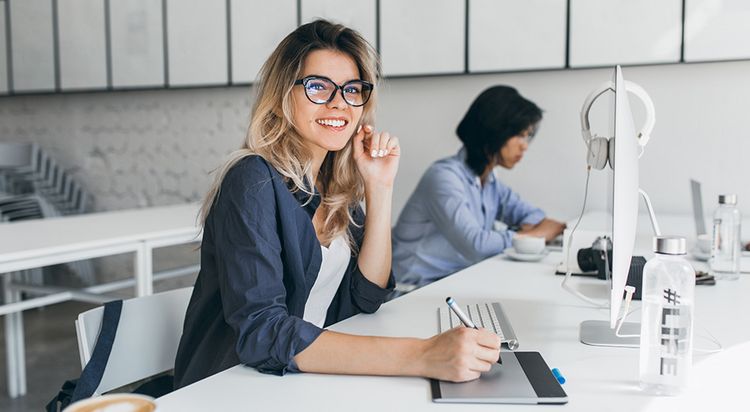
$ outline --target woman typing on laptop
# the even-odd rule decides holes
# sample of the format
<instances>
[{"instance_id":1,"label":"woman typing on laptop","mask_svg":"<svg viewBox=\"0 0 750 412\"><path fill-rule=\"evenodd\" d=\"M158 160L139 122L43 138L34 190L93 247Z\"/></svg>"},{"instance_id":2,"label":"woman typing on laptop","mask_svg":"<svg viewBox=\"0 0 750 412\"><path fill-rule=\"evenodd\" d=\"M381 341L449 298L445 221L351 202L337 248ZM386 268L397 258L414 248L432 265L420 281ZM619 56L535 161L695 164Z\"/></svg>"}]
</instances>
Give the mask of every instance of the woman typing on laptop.
<instances>
[{"instance_id":1,"label":"woman typing on laptop","mask_svg":"<svg viewBox=\"0 0 750 412\"><path fill-rule=\"evenodd\" d=\"M358 336L330 331L323 328L358 313L374 313L392 290L390 229L392 189L401 153L398 139L386 132L376 132L372 125L380 69L375 51L356 31L321 20L301 26L281 42L262 68L250 124L243 148L233 153L218 173L205 201L201 215L204 231L201 248L201 269L190 301L175 365L175 386L182 387L241 363L278 376L290 372L423 376L452 381L474 380L498 360L500 338L487 331L460 327L427 339ZM366 199L367 215L358 205Z\"/></svg>"},{"instance_id":2,"label":"woman typing on laptop","mask_svg":"<svg viewBox=\"0 0 750 412\"><path fill-rule=\"evenodd\" d=\"M427 284L501 252L510 246L515 233L544 238L548 241L562 233L565 224L546 218L542 210L529 204L496 177L494 173L496 166L510 170L521 160L542 118L542 112L534 103L522 97L513 87L495 86L484 91L474 101L455 132L464 145L456 155L435 162L425 173L399 216L393 235L394 252L393 269L400 286L404 284L404 291ZM495 220L504 223L508 228L495 230Z\"/></svg>"}]
</instances>

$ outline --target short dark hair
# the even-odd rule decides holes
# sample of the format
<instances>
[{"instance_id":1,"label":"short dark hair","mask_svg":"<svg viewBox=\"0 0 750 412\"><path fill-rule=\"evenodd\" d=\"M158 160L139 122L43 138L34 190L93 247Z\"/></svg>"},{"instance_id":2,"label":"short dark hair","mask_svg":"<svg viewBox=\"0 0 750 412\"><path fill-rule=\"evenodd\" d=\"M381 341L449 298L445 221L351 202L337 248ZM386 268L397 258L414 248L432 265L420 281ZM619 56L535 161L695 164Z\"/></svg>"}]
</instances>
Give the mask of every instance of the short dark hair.
<instances>
[{"instance_id":1,"label":"short dark hair","mask_svg":"<svg viewBox=\"0 0 750 412\"><path fill-rule=\"evenodd\" d=\"M491 160L511 137L519 135L525 130L537 124L542 118L542 110L534 103L524 98L512 87L501 85L497 85L483 91L473 102L465 115L457 127L456 134L463 143L466 151L466 163L477 175L481 175Z\"/></svg>"}]
</instances>

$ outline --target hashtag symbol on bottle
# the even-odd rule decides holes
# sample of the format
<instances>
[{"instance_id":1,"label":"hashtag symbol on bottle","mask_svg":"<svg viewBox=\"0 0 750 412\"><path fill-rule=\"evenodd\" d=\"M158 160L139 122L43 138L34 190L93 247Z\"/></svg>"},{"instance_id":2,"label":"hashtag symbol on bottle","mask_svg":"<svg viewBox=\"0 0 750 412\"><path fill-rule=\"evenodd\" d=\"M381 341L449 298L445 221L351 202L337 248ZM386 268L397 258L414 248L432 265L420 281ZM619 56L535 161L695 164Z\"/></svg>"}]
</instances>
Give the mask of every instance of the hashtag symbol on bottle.
<instances>
[{"instance_id":1,"label":"hashtag symbol on bottle","mask_svg":"<svg viewBox=\"0 0 750 412\"><path fill-rule=\"evenodd\" d=\"M669 303L679 304L680 302L679 300L680 296L679 294L671 289L667 289L665 290L664 291L664 297L667 301Z\"/></svg>"}]
</instances>

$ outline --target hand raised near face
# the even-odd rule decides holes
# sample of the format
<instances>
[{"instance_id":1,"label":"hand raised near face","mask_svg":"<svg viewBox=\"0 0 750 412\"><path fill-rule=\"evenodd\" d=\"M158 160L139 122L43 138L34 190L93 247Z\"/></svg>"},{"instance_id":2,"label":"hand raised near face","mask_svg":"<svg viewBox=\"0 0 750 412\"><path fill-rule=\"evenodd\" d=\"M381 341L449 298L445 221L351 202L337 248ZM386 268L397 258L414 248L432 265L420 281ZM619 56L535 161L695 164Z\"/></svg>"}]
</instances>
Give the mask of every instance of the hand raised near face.
<instances>
[{"instance_id":1,"label":"hand raised near face","mask_svg":"<svg viewBox=\"0 0 750 412\"><path fill-rule=\"evenodd\" d=\"M353 149L353 155L359 170L365 181L365 186L382 187L392 187L398 168L399 160L401 152L398 138L387 132L375 132L374 128L370 125L360 126L358 133L354 136Z\"/></svg>"}]
</instances>

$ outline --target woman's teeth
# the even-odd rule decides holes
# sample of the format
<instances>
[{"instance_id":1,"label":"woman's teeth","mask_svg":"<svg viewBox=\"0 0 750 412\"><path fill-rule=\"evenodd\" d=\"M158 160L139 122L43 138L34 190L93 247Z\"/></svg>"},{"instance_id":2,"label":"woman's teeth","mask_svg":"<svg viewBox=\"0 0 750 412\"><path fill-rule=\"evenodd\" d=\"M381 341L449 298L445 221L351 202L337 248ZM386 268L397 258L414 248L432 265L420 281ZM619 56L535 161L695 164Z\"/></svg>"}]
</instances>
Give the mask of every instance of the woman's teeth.
<instances>
[{"instance_id":1,"label":"woman's teeth","mask_svg":"<svg viewBox=\"0 0 750 412\"><path fill-rule=\"evenodd\" d=\"M320 119L315 121L318 122L316 123L326 126L338 127L342 127L346 125L348 123L344 120L328 119Z\"/></svg>"}]
</instances>

